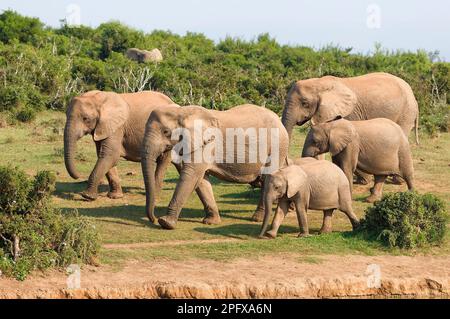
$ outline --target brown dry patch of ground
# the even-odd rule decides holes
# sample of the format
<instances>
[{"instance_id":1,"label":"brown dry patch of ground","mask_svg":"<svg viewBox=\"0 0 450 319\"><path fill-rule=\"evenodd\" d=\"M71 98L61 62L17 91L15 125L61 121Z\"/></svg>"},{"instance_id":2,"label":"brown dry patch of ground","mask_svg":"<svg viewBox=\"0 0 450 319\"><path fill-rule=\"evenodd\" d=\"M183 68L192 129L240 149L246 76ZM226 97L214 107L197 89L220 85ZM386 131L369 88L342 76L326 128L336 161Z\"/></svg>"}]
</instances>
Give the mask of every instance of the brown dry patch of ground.
<instances>
[{"instance_id":1,"label":"brown dry patch of ground","mask_svg":"<svg viewBox=\"0 0 450 319\"><path fill-rule=\"evenodd\" d=\"M67 289L67 276L59 271L44 275L35 274L24 282L7 279L0 279L0 298L344 298L369 297L448 298L450 294L450 257L408 256L365 256L349 255L345 256L331 255L312 256L305 258L285 253L276 257L264 256L256 260L238 259L226 263L217 261L192 259L183 261L163 260L152 262L130 261L118 271L108 267L84 267L81 273L81 289ZM380 266L381 286L372 288L367 285L374 273L368 266L374 264Z\"/></svg>"}]
</instances>

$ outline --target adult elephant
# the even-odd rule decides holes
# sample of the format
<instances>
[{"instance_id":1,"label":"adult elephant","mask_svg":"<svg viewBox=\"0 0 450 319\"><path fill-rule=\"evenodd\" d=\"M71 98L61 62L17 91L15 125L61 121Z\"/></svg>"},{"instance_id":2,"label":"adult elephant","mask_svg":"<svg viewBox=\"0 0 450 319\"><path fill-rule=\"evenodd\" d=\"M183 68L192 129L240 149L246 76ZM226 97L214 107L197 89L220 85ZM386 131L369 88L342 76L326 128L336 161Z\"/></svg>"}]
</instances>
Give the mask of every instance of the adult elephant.
<instances>
[{"instance_id":1,"label":"adult elephant","mask_svg":"<svg viewBox=\"0 0 450 319\"><path fill-rule=\"evenodd\" d=\"M67 119L64 134L64 145L65 165L68 172L72 178L77 179L81 176L76 169L74 159L76 151L76 142L82 137L88 134L92 135L96 146L98 158L95 167L89 176L87 190L82 192L82 196L89 200L95 200L98 196L98 185L106 174L110 189L108 197L115 199L123 197L121 185L116 166L121 156L129 161L140 162L141 158L141 149L146 123L151 112L157 108L175 104L172 100L164 94L152 91L147 91L136 93L119 94L111 92L91 91L72 99L66 113ZM161 184L167 165L170 161L170 157L161 159L157 172L158 185Z\"/></svg>"},{"instance_id":2,"label":"adult elephant","mask_svg":"<svg viewBox=\"0 0 450 319\"><path fill-rule=\"evenodd\" d=\"M302 125L310 119L312 124L328 122L340 117L350 120L366 120L376 118L387 118L398 124L407 137L414 126L415 128L416 143L418 143L418 121L419 115L418 104L408 83L396 76L386 73L371 73L366 75L347 78L340 78L332 76L327 76L298 81L293 85L288 93L282 117L282 121L291 138L294 125Z\"/></svg>"},{"instance_id":3,"label":"adult elephant","mask_svg":"<svg viewBox=\"0 0 450 319\"><path fill-rule=\"evenodd\" d=\"M251 184L260 183L265 167L269 162L272 167L286 164L289 140L287 133L278 116L268 109L254 105L240 105L225 111L208 110L202 107L194 106L160 108L152 112L147 123L143 146L142 167L146 190L146 212L151 222L155 221L154 209L155 205L155 172L157 168L157 159L169 152L174 151L178 154L182 154L181 161L180 177L166 215L158 219L159 224L166 229L174 229L183 206L194 189L201 183L208 186L208 191L202 199L204 205L207 210L207 214L203 222L209 224L216 224L220 222L220 218L211 185L208 180L208 174L223 180L238 183L247 183ZM265 213L261 198L256 213L260 221ZM176 131L184 131L184 135L176 135ZM176 148L184 143L186 147L181 149Z\"/></svg>"}]
</instances>

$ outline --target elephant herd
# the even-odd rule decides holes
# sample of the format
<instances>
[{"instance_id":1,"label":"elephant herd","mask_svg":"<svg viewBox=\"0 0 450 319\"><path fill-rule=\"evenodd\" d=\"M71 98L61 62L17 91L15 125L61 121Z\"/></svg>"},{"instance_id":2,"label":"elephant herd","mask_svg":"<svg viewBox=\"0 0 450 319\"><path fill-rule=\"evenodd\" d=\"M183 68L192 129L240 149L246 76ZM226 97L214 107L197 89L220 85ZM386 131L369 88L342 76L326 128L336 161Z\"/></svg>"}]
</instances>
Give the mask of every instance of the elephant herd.
<instances>
[{"instance_id":1,"label":"elephant herd","mask_svg":"<svg viewBox=\"0 0 450 319\"><path fill-rule=\"evenodd\" d=\"M308 236L307 209L323 210L324 216L321 233L331 232L331 218L336 208L346 214L355 229L359 223L352 209L352 190L354 174L366 179L373 174L375 182L367 201L373 202L381 198L383 183L388 176L402 177L409 189L413 189L413 165L408 139L410 131L414 128L418 144L418 105L410 86L402 79L386 73L372 73L363 76L344 78L329 76L298 81L289 90L281 119L273 112L263 107L249 104L237 106L225 111L210 110L199 106L179 106L163 94L151 91L123 94L110 92L92 91L73 98L67 110L67 119L64 134L64 153L66 169L72 178L80 178L75 166L76 141L91 133L97 150L97 162L89 177L87 189L81 194L86 200L95 200L98 196L98 186L105 175L109 184L108 197L114 199L124 197L116 165L120 158L141 163L146 192L146 213L151 222L156 222L154 211L168 165L172 162L180 176L166 214L157 220L163 229L174 229L183 206L194 189L205 208L204 224L217 224L221 222L210 176L234 183L244 183L261 187L261 196L252 220L263 221L261 237L275 237L282 220L290 209L296 211L302 236ZM311 126L305 141L301 158L293 159L288 158L289 142L295 125L302 125L310 120ZM267 231L273 203L277 206L271 230ZM332 157L332 163L317 157L329 151Z\"/></svg>"}]
</instances>

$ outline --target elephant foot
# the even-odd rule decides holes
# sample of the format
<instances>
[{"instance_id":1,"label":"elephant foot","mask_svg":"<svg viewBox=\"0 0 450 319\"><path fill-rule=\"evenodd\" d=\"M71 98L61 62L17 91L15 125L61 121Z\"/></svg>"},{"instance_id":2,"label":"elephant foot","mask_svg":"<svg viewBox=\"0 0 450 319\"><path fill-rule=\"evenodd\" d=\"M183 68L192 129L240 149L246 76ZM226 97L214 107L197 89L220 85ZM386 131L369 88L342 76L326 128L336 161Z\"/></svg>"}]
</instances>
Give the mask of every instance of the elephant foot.
<instances>
[{"instance_id":1,"label":"elephant foot","mask_svg":"<svg viewBox=\"0 0 450 319\"><path fill-rule=\"evenodd\" d=\"M111 199L120 199L124 197L124 196L122 192L108 192L107 196Z\"/></svg>"},{"instance_id":2,"label":"elephant foot","mask_svg":"<svg viewBox=\"0 0 450 319\"><path fill-rule=\"evenodd\" d=\"M216 216L209 216L204 218L202 222L207 225L216 225L221 223L221 219L219 215L214 215Z\"/></svg>"},{"instance_id":3,"label":"elephant foot","mask_svg":"<svg viewBox=\"0 0 450 319\"><path fill-rule=\"evenodd\" d=\"M359 228L360 224L360 222L356 220L352 222L352 230L355 231Z\"/></svg>"},{"instance_id":4,"label":"elephant foot","mask_svg":"<svg viewBox=\"0 0 450 319\"><path fill-rule=\"evenodd\" d=\"M87 200L91 201L95 201L98 197L98 194L96 193L91 193L87 191L83 191L85 192L81 192L81 196Z\"/></svg>"},{"instance_id":5,"label":"elephant foot","mask_svg":"<svg viewBox=\"0 0 450 319\"><path fill-rule=\"evenodd\" d=\"M264 218L264 212L257 212L259 211L255 212L251 218L252 221L257 222L262 222Z\"/></svg>"},{"instance_id":6,"label":"elephant foot","mask_svg":"<svg viewBox=\"0 0 450 319\"><path fill-rule=\"evenodd\" d=\"M163 216L158 219L158 223L160 224L163 229L172 230L176 228L176 225L177 221L176 217L168 216Z\"/></svg>"},{"instance_id":7,"label":"elephant foot","mask_svg":"<svg viewBox=\"0 0 450 319\"><path fill-rule=\"evenodd\" d=\"M267 231L264 235L259 235L258 238L261 239L275 239L276 235L277 234L271 231Z\"/></svg>"},{"instance_id":8,"label":"elephant foot","mask_svg":"<svg viewBox=\"0 0 450 319\"><path fill-rule=\"evenodd\" d=\"M332 231L332 229L330 228L321 228L319 231L319 235L324 234L331 233Z\"/></svg>"},{"instance_id":9,"label":"elephant foot","mask_svg":"<svg viewBox=\"0 0 450 319\"><path fill-rule=\"evenodd\" d=\"M401 185L405 182L398 176L393 176L392 179L391 183L395 185Z\"/></svg>"},{"instance_id":10,"label":"elephant foot","mask_svg":"<svg viewBox=\"0 0 450 319\"><path fill-rule=\"evenodd\" d=\"M381 199L381 196L374 194L372 194L364 200L369 203L375 203L373 202L377 201Z\"/></svg>"},{"instance_id":11,"label":"elephant foot","mask_svg":"<svg viewBox=\"0 0 450 319\"><path fill-rule=\"evenodd\" d=\"M271 239L272 239L276 238L277 234L275 231L271 230L270 230L266 232L265 236Z\"/></svg>"},{"instance_id":12,"label":"elephant foot","mask_svg":"<svg viewBox=\"0 0 450 319\"><path fill-rule=\"evenodd\" d=\"M365 179L360 176L357 176L355 183L355 184L362 185L367 185L369 182Z\"/></svg>"},{"instance_id":13,"label":"elephant foot","mask_svg":"<svg viewBox=\"0 0 450 319\"><path fill-rule=\"evenodd\" d=\"M307 238L312 236L308 233L301 233L296 237L301 238Z\"/></svg>"}]
</instances>

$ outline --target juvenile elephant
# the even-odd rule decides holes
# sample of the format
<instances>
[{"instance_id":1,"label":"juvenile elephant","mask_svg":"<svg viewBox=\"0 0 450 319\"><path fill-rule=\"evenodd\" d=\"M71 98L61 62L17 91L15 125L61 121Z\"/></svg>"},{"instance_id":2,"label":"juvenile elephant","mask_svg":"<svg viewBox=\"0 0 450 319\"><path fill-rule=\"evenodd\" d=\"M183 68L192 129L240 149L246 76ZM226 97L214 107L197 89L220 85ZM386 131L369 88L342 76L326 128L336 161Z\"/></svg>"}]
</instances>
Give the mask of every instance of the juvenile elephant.
<instances>
[{"instance_id":1,"label":"juvenile elephant","mask_svg":"<svg viewBox=\"0 0 450 319\"><path fill-rule=\"evenodd\" d=\"M64 153L66 169L72 178L77 180L80 176L75 167L74 159L76 151L76 142L85 135L91 134L96 145L98 159L94 169L89 177L87 190L82 193L83 198L94 200L98 197L98 185L106 174L110 189L107 197L120 199L123 195L116 166L120 156L130 161L141 162L141 150L146 122L151 112L160 107L174 104L170 98L158 92L147 91L138 93L120 94L109 92L91 91L72 99L66 113L67 119L64 134ZM161 160L157 171L158 185L162 182L166 166L170 161L170 157Z\"/></svg>"},{"instance_id":2,"label":"juvenile elephant","mask_svg":"<svg viewBox=\"0 0 450 319\"><path fill-rule=\"evenodd\" d=\"M373 202L381 198L383 184L387 176L394 175L404 178L409 190L413 190L413 163L408 140L399 125L388 119L379 118L365 121L351 121L340 119L326 123L313 125L306 138L302 154L303 157L313 157L327 152L331 153L333 162L343 170L352 189L353 181L353 173L356 169L375 176L375 183L370 196L365 200Z\"/></svg>"},{"instance_id":3,"label":"juvenile elephant","mask_svg":"<svg viewBox=\"0 0 450 319\"><path fill-rule=\"evenodd\" d=\"M351 195L348 181L341 169L329 161L323 160L307 159L296 159L292 164L279 170L265 178L263 198L264 198L265 215L260 236L276 237L279 227L288 211L290 203L294 204L299 224L301 231L298 237L309 236L309 231L307 217L307 209L319 210L323 210L324 215L323 222L320 233L326 233L331 232L332 228L331 218L334 210L339 209L347 215L354 229L359 223L358 219L353 212ZM278 199L278 204L272 224L272 229L266 232L268 226L272 208L272 203Z\"/></svg>"},{"instance_id":4,"label":"juvenile elephant","mask_svg":"<svg viewBox=\"0 0 450 319\"><path fill-rule=\"evenodd\" d=\"M278 116L268 109L254 105L240 105L225 111L208 110L198 106L186 106L179 108L161 108L152 112L146 126L142 159L142 167L146 190L146 212L151 222L155 221L154 211L155 203L154 188L156 161L159 157L173 149L178 154L182 154L180 177L166 215L158 219L159 224L166 229L175 229L181 209L196 186L201 182L207 185L208 192L202 200L204 205L207 209L207 214L203 222L209 224L216 224L220 222L219 212L214 197L212 187L207 178L209 174L223 180L238 183L258 183L262 177L263 169L269 161L271 165L278 162L282 166L286 161L289 141L287 133ZM190 134L182 135L182 142L189 146L188 150L178 150L179 140L175 133L179 128ZM252 161L250 157L259 141L258 154ZM264 215L261 201L255 214ZM204 155L206 151L214 155L207 160ZM261 143L266 136L267 143Z\"/></svg>"}]
</instances>

